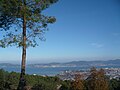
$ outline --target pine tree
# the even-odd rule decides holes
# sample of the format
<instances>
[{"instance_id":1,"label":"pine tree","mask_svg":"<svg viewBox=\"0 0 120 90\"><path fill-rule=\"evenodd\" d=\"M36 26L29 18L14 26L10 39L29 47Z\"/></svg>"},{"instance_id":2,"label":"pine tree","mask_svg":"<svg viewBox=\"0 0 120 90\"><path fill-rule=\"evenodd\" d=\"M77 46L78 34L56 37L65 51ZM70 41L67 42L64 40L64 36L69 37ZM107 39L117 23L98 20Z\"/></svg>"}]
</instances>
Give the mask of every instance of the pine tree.
<instances>
[{"instance_id":1,"label":"pine tree","mask_svg":"<svg viewBox=\"0 0 120 90\"><path fill-rule=\"evenodd\" d=\"M26 85L25 80L25 75L26 57L26 48L30 46L34 47L37 45L38 45L36 39L44 40L44 36L43 35L47 29L47 25L50 23L54 23L56 21L55 17L50 16L46 16L42 14L42 11L49 7L52 4L57 2L59 0L0 0L0 29L2 33L3 37L0 41L0 47L2 47L4 48L8 46L13 46L22 47L22 57L21 68L21 72L19 86L19 90L23 90L25 85Z\"/></svg>"}]
</instances>

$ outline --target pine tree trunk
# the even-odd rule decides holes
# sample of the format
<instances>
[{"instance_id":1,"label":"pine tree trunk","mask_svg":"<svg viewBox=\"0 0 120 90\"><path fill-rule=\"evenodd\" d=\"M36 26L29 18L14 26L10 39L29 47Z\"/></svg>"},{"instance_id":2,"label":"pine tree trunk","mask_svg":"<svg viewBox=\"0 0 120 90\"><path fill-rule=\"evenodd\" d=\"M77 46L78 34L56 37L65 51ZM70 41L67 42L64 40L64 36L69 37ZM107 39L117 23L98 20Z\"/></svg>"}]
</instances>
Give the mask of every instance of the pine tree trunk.
<instances>
[{"instance_id":1,"label":"pine tree trunk","mask_svg":"<svg viewBox=\"0 0 120 90\"><path fill-rule=\"evenodd\" d=\"M24 90L26 85L25 74L26 58L26 19L25 12L25 8L24 8L23 21L23 31L22 36L23 34L23 40L22 53L22 58L21 67L21 71L19 83L18 88L17 90ZM24 3L24 7L25 7L25 2L27 1L23 0L25 1L22 3Z\"/></svg>"}]
</instances>

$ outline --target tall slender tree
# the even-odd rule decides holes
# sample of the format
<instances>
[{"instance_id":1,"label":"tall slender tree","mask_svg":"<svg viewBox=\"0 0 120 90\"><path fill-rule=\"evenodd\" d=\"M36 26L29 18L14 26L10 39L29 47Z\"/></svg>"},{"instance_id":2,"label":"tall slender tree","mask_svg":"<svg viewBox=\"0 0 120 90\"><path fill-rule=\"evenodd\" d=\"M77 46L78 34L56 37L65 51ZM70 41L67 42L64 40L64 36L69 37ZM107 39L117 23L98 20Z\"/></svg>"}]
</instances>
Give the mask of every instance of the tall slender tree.
<instances>
[{"instance_id":1,"label":"tall slender tree","mask_svg":"<svg viewBox=\"0 0 120 90\"><path fill-rule=\"evenodd\" d=\"M22 47L22 54L21 71L20 80L18 90L23 90L25 86L25 77L24 79L25 74L26 58L26 48L30 46L34 47L39 44L37 44L36 39L45 40L43 35L47 29L47 25L50 23L54 23L56 21L55 17L50 16L46 16L42 14L42 11L49 7L52 4L57 2L59 0L0 0L0 28L1 34L3 37L3 38L1 37L0 43L0 47L2 47L4 48L8 46L13 46Z\"/></svg>"}]
</instances>

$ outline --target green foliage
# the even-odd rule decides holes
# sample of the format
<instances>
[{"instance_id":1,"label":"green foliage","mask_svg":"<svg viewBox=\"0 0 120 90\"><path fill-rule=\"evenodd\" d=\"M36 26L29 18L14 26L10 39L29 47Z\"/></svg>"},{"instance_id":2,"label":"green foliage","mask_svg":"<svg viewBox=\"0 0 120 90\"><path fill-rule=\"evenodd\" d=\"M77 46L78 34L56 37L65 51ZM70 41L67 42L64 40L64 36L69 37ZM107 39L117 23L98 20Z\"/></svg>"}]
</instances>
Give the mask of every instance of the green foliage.
<instances>
[{"instance_id":1,"label":"green foliage","mask_svg":"<svg viewBox=\"0 0 120 90\"><path fill-rule=\"evenodd\" d=\"M110 90L120 90L120 80L113 79L111 80L110 81Z\"/></svg>"},{"instance_id":2,"label":"green foliage","mask_svg":"<svg viewBox=\"0 0 120 90\"><path fill-rule=\"evenodd\" d=\"M71 81L66 80L66 81L61 82L61 86L62 85L60 88L60 90L70 90L71 86Z\"/></svg>"},{"instance_id":3,"label":"green foliage","mask_svg":"<svg viewBox=\"0 0 120 90\"><path fill-rule=\"evenodd\" d=\"M50 77L46 76L46 77L35 75L36 76L32 75L27 75L29 74L25 75L27 87L26 85L26 88L30 87L28 88L32 88L32 90L56 90L58 84L59 86L61 81L58 77ZM9 73L4 71L5 70L0 69L0 90L16 90L18 85L19 79L20 74L15 72L13 72Z\"/></svg>"},{"instance_id":4,"label":"green foliage","mask_svg":"<svg viewBox=\"0 0 120 90\"><path fill-rule=\"evenodd\" d=\"M34 77L34 80L32 79L31 81L36 81L33 83L33 82L31 82L31 84L33 86L34 90L35 90L35 86L36 88L40 88L40 86L45 89L40 89L40 90L49 90L51 88L51 90L56 90L57 86L59 84L59 80L58 81L56 81L56 77L41 77L41 76L31 76ZM28 79L27 81L29 81L30 82ZM37 87L36 86L37 86ZM39 90L39 89L38 89Z\"/></svg>"},{"instance_id":5,"label":"green foliage","mask_svg":"<svg viewBox=\"0 0 120 90\"><path fill-rule=\"evenodd\" d=\"M8 0L10 1L6 0L0 0L0 28L2 28L6 30L9 29L9 28L12 24L13 22L14 24L15 18L14 16L16 16L16 13L18 12L15 12L19 10L17 10L18 4L18 0Z\"/></svg>"},{"instance_id":6,"label":"green foliage","mask_svg":"<svg viewBox=\"0 0 120 90\"><path fill-rule=\"evenodd\" d=\"M4 73L3 69L0 69L0 82L1 86L0 84L0 90L4 90L5 80Z\"/></svg>"},{"instance_id":7,"label":"green foliage","mask_svg":"<svg viewBox=\"0 0 120 90\"><path fill-rule=\"evenodd\" d=\"M47 77L49 76L44 77L36 75L35 76L33 75L26 75L26 78L25 76L27 83L26 81L27 86L32 86L32 89L34 90L50 90L51 87L51 90L56 90L57 86L60 82L59 78L57 77ZM44 88L45 89L43 89L43 88Z\"/></svg>"},{"instance_id":8,"label":"green foliage","mask_svg":"<svg viewBox=\"0 0 120 90\"><path fill-rule=\"evenodd\" d=\"M44 84L35 84L32 88L32 90L45 90L45 88Z\"/></svg>"},{"instance_id":9,"label":"green foliage","mask_svg":"<svg viewBox=\"0 0 120 90\"><path fill-rule=\"evenodd\" d=\"M6 86L10 89L17 89L18 84L19 80L19 76L21 75L15 72L12 72L8 74L10 75L7 76Z\"/></svg>"}]
</instances>

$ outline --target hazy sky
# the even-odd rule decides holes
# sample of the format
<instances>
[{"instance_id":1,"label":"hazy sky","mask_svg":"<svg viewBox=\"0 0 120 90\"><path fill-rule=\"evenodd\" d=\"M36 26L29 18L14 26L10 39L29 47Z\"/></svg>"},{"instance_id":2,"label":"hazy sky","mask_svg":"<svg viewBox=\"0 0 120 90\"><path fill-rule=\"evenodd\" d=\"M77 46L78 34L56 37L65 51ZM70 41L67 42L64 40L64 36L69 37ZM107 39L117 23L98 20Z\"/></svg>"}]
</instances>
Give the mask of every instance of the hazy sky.
<instances>
[{"instance_id":1,"label":"hazy sky","mask_svg":"<svg viewBox=\"0 0 120 90\"><path fill-rule=\"evenodd\" d=\"M45 33L46 41L44 42L38 41L39 45L38 47L34 48L28 48L27 51L27 63L33 63L60 62L66 62L76 60L103 60L120 58L120 1L118 0L59 0L59 2L53 5L49 8L43 12L47 15L51 15L56 17L57 18L57 22L53 25L49 25L49 31ZM0 62L4 62L19 63L21 60L21 48L9 47L4 49L0 48Z\"/></svg>"}]
</instances>

